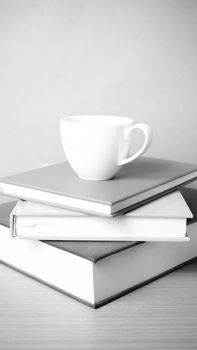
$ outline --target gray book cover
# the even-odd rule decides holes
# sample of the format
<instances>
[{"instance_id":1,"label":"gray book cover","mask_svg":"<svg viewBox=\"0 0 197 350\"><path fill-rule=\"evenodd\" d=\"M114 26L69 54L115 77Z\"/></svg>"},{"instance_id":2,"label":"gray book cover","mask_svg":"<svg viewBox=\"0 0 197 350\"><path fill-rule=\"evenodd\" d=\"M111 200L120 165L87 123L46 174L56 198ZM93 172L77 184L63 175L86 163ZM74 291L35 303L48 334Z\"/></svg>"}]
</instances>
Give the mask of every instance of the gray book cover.
<instances>
[{"instance_id":1,"label":"gray book cover","mask_svg":"<svg viewBox=\"0 0 197 350\"><path fill-rule=\"evenodd\" d=\"M197 177L197 165L160 159L141 157L134 162L126 165L121 169L114 179L106 181L90 181L82 180L75 175L67 162L57 164L14 175L0 180L0 188L4 194L13 196L18 198L31 200L87 212L110 216L119 213L136 208L136 207L176 189Z\"/></svg>"}]
</instances>

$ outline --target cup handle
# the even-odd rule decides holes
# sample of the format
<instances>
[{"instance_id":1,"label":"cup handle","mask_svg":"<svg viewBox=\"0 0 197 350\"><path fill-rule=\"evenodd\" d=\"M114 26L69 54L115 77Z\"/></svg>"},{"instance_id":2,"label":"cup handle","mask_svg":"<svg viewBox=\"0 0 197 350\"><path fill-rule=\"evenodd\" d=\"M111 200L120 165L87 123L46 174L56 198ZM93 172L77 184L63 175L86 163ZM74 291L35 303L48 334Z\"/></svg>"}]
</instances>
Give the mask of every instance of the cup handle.
<instances>
[{"instance_id":1,"label":"cup handle","mask_svg":"<svg viewBox=\"0 0 197 350\"><path fill-rule=\"evenodd\" d=\"M139 157L141 155L148 149L151 143L152 139L152 132L150 127L146 124L142 123L138 123L133 125L129 128L126 130L124 135L125 141L129 141L128 140L131 134L135 129L139 129L144 133L145 139L143 144L141 148L134 154L120 161L119 161L118 165L120 166L128 163Z\"/></svg>"}]
</instances>

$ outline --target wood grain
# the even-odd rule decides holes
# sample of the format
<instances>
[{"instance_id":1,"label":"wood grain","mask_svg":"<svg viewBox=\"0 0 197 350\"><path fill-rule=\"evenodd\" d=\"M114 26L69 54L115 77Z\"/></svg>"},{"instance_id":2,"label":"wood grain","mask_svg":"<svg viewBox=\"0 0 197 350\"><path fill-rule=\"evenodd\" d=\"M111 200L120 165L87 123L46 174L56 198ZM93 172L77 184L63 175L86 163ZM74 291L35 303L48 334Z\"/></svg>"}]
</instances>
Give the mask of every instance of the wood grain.
<instances>
[{"instance_id":1,"label":"wood grain","mask_svg":"<svg viewBox=\"0 0 197 350\"><path fill-rule=\"evenodd\" d=\"M92 309L73 300L60 293L13 270L0 263L0 350L10 349L101 349L181 349L188 350L197 348L197 261L196 261L156 281L97 310Z\"/></svg>"}]
</instances>

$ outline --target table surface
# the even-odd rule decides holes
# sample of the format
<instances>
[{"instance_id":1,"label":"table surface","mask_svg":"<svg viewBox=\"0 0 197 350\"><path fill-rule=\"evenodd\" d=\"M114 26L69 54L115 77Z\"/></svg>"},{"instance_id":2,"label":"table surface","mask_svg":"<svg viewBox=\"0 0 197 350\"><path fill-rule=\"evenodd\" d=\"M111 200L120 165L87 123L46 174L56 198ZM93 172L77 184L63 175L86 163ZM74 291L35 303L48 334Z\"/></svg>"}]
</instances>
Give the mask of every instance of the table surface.
<instances>
[{"instance_id":1,"label":"table surface","mask_svg":"<svg viewBox=\"0 0 197 350\"><path fill-rule=\"evenodd\" d=\"M0 349L26 349L113 349L182 349L186 350L197 349L197 260L174 272L135 291L97 310L92 309L0 263Z\"/></svg>"}]
</instances>

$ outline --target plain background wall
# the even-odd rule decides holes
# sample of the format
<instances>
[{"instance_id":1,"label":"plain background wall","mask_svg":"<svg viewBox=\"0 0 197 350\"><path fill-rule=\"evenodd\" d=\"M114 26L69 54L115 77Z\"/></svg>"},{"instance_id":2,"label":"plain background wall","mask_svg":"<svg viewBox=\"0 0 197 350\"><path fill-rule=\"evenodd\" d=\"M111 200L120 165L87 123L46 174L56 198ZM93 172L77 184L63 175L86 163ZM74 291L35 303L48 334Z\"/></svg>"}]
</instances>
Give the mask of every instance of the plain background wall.
<instances>
[{"instance_id":1,"label":"plain background wall","mask_svg":"<svg viewBox=\"0 0 197 350\"><path fill-rule=\"evenodd\" d=\"M64 161L64 155L61 145L59 131L59 119L62 115L79 114L111 114L128 116L139 122L146 122L153 128L154 138L152 146L147 155L197 163L197 68L197 0L53 0L0 0L0 176L4 176L17 172L37 167L43 164Z\"/></svg>"}]
</instances>

